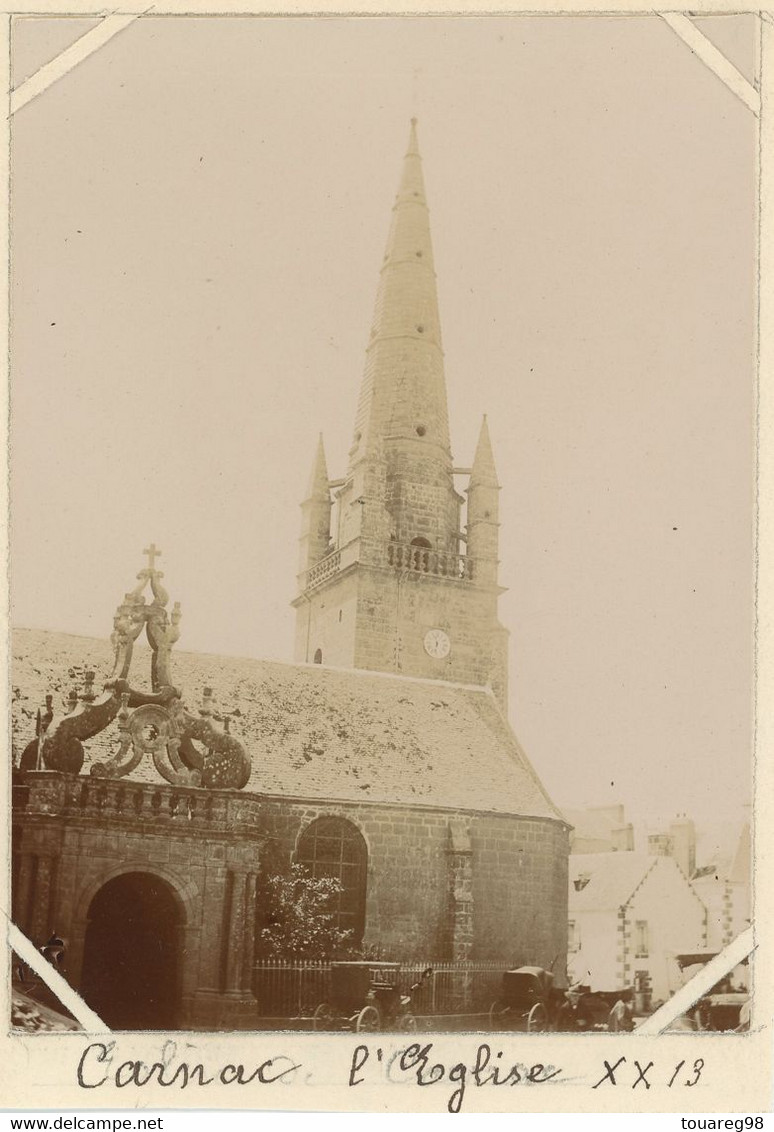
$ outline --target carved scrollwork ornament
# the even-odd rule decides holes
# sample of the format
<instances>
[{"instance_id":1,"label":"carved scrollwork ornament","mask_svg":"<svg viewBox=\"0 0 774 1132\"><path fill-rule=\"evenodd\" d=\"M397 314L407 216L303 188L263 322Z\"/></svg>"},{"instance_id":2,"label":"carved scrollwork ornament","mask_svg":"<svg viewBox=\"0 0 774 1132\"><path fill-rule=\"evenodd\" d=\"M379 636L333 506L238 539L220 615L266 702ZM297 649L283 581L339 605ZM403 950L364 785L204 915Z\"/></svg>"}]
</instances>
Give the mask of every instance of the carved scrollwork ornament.
<instances>
[{"instance_id":1,"label":"carved scrollwork ornament","mask_svg":"<svg viewBox=\"0 0 774 1132\"><path fill-rule=\"evenodd\" d=\"M93 673L89 673L80 703L76 692L72 697L63 716L51 718L50 726L40 735L38 762L46 768L78 775L84 762L83 741L96 736L117 717L119 736L116 752L109 760L92 764L91 774L98 778L120 778L132 772L146 755L150 755L161 777L176 785L242 789L250 776L250 758L241 743L212 719L208 701L200 718L186 712L172 678L171 652L180 635L181 609L176 601L170 615L166 608L170 597L159 581L164 574L155 568L155 560L161 553L153 543L145 550L150 564L137 574L138 583L116 608L111 639L114 652L113 670L99 697L93 691ZM144 627L151 650L151 692L131 687L128 681L134 644ZM142 593L149 583L154 600L148 603Z\"/></svg>"}]
</instances>

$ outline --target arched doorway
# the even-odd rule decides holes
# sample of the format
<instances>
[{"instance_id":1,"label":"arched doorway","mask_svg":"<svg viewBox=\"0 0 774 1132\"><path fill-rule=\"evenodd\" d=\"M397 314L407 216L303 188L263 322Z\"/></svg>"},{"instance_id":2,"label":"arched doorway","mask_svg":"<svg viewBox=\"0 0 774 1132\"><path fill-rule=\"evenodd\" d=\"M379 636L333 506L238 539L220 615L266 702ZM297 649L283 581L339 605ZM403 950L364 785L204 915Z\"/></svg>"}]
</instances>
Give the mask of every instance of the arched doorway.
<instances>
[{"instance_id":1,"label":"arched doorway","mask_svg":"<svg viewBox=\"0 0 774 1132\"><path fill-rule=\"evenodd\" d=\"M171 886L159 876L145 872L128 872L109 880L94 896L89 907L81 982L81 993L88 1004L111 1028L131 1030L167 1030L175 1027L179 1010L182 913Z\"/></svg>"}]
</instances>

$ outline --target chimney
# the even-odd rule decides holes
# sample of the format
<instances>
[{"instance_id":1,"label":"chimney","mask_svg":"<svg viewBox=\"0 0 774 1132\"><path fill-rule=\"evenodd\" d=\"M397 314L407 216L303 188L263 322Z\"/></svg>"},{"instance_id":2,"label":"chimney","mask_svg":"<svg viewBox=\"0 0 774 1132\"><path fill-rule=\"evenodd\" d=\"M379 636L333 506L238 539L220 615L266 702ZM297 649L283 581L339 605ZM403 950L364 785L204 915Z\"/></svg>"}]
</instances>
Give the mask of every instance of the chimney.
<instances>
[{"instance_id":1,"label":"chimney","mask_svg":"<svg viewBox=\"0 0 774 1132\"><path fill-rule=\"evenodd\" d=\"M648 854L652 856L671 856L671 839L669 835L665 834L648 835Z\"/></svg>"},{"instance_id":2,"label":"chimney","mask_svg":"<svg viewBox=\"0 0 774 1132\"><path fill-rule=\"evenodd\" d=\"M626 852L633 851L634 847L634 832L632 823L628 823L617 828L611 829L611 842L613 851Z\"/></svg>"},{"instance_id":3,"label":"chimney","mask_svg":"<svg viewBox=\"0 0 774 1132\"><path fill-rule=\"evenodd\" d=\"M696 836L694 822L681 813L670 825L671 855L688 879L692 878L696 870Z\"/></svg>"}]
</instances>

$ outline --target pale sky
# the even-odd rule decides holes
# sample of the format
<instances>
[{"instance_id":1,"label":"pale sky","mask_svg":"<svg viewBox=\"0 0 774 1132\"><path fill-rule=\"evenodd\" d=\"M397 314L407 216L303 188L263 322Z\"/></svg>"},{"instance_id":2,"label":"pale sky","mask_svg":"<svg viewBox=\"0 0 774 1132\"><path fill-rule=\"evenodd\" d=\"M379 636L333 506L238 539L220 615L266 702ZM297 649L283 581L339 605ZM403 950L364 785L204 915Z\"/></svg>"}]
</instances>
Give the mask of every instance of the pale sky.
<instances>
[{"instance_id":1,"label":"pale sky","mask_svg":"<svg viewBox=\"0 0 774 1132\"><path fill-rule=\"evenodd\" d=\"M299 510L320 429L332 478L345 471L378 276L411 115L417 115L435 250L455 462L469 466L483 412L487 412L502 486L501 618L511 632L511 723L555 800L577 806L623 801L634 815L688 812L703 820L734 818L748 799L751 760L756 124L751 112L656 18L141 19L13 116L12 566L13 623L104 637L152 539L161 546L165 583L183 608L181 649L291 660ZM89 20L17 20L14 61L17 82L90 26ZM716 17L698 21L741 70L753 76L752 17Z\"/></svg>"}]
</instances>

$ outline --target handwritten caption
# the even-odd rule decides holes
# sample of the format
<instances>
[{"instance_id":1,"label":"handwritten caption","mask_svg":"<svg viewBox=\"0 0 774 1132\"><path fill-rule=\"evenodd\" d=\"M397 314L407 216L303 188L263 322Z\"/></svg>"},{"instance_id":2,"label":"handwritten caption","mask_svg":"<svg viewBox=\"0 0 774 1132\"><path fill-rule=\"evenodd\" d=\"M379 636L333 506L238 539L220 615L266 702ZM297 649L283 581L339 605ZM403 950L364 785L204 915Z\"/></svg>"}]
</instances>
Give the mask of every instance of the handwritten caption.
<instances>
[{"instance_id":1,"label":"handwritten caption","mask_svg":"<svg viewBox=\"0 0 774 1132\"><path fill-rule=\"evenodd\" d=\"M704 1058L686 1059L667 1065L621 1056L616 1059L600 1059L598 1077L578 1079L557 1065L535 1062L530 1064L515 1060L512 1054L481 1041L470 1058L445 1060L437 1055L434 1043L417 1041L393 1050L385 1045L359 1043L353 1047L340 1083L355 1091L360 1085L403 1084L425 1089L439 1086L449 1113L460 1113L469 1088L540 1087L550 1083L581 1085L595 1089L618 1088L650 1090L655 1084L668 1088L692 1088L700 1082L705 1065ZM279 1053L254 1063L232 1062L213 1064L179 1058L177 1044L170 1040L165 1043L160 1060L148 1063L134 1058L119 1060L117 1042L91 1042L82 1052L76 1068L76 1081L83 1090L141 1088L152 1084L182 1090L212 1086L266 1086L314 1083L313 1073L294 1057Z\"/></svg>"}]
</instances>

